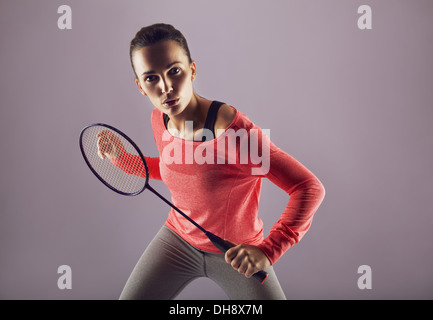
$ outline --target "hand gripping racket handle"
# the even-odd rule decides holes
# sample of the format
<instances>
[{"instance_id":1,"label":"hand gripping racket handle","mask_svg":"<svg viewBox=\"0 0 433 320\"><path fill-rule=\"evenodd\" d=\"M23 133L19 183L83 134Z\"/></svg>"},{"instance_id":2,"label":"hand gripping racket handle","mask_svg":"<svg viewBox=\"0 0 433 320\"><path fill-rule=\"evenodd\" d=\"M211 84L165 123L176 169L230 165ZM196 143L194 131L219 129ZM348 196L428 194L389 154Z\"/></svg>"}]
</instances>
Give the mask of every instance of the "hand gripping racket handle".
<instances>
[{"instance_id":1,"label":"hand gripping racket handle","mask_svg":"<svg viewBox=\"0 0 433 320\"><path fill-rule=\"evenodd\" d=\"M209 239L220 251L224 253L228 250L233 246L225 241L223 239L208 231L204 232ZM268 273L264 271L260 271L256 273L252 276L259 280L262 284L264 283L268 275Z\"/></svg>"}]
</instances>

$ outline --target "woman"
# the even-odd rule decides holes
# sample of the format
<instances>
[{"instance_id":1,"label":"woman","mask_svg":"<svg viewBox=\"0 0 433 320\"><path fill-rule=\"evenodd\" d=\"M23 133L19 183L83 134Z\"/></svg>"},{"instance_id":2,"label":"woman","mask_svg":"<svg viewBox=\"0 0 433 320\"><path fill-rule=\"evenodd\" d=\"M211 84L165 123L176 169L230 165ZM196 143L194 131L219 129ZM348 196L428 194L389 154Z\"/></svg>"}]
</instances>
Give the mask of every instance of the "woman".
<instances>
[{"instance_id":1,"label":"woman","mask_svg":"<svg viewBox=\"0 0 433 320\"><path fill-rule=\"evenodd\" d=\"M199 277L208 277L217 283L231 299L286 299L272 266L291 246L299 241L308 229L314 214L323 200L325 192L322 184L307 168L269 141L260 128L249 120L247 116L233 107L221 102L208 100L198 95L193 88L193 83L197 76L197 66L191 57L185 37L171 25L155 24L141 29L130 43L130 57L136 84L141 94L148 97L155 107L151 119L154 136L160 156L155 158L146 157L150 171L149 178L162 180L170 190L173 203L206 229L230 242L234 246L224 254L214 247L204 234L171 209L164 225L149 245L136 265L121 294L120 299L174 299L188 283ZM262 221L257 217L262 177L267 178L291 196L279 221L275 223L268 237L264 238ZM143 170L133 165L107 136L100 134L100 156L107 156L118 166L130 174L143 175ZM263 285L251 276L261 270L266 270L269 275Z\"/></svg>"}]
</instances>

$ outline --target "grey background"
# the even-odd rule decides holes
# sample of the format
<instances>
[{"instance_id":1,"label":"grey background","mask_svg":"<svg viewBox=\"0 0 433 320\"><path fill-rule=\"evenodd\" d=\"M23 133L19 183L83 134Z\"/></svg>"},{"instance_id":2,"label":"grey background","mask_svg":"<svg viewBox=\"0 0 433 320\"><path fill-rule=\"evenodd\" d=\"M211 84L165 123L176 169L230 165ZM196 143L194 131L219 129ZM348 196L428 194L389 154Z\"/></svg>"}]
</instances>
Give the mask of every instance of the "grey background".
<instances>
[{"instance_id":1,"label":"grey background","mask_svg":"<svg viewBox=\"0 0 433 320\"><path fill-rule=\"evenodd\" d=\"M246 114L261 127L270 130L273 141L312 170L324 183L327 193L310 230L301 242L287 252L274 266L288 299L433 299L433 245L431 197L433 173L432 116L433 2L429 0L331 1L251 1L241 0L197 1L105 1L0 0L0 134L1 138L0 195L0 299L117 299L135 263L166 218L169 208L149 192L133 198L123 197L105 188L90 172L81 157L78 146L78 136L82 127L93 122L105 122L125 130L148 155L156 155L149 117L153 107L136 89L129 63L128 44L140 27L158 22L171 23L185 34L198 67L195 89L202 96L227 102ZM267 233L287 204L287 194L265 180L260 206ZM227 299L223 291L208 279L201 279L191 283L178 299ZM359 30L357 8L365 3L372 7L373 30ZM59 30L57 7L66 3L72 7L72 30ZM72 290L59 290L57 268L64 264L72 267ZM357 285L359 265L372 267L372 290L360 290ZM168 197L168 191L162 183L152 181L152 186Z\"/></svg>"}]
</instances>

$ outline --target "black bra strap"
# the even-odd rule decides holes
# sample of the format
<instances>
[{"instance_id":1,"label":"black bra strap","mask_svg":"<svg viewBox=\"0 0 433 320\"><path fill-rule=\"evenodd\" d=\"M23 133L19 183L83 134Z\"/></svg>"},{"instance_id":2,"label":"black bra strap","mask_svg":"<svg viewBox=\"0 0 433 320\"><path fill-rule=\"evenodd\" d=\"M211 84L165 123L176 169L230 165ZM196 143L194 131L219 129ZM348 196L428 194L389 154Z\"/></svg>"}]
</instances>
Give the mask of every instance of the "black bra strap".
<instances>
[{"instance_id":1,"label":"black bra strap","mask_svg":"<svg viewBox=\"0 0 433 320\"><path fill-rule=\"evenodd\" d=\"M169 116L167 114L163 114L164 121L165 127L167 130L167 125L169 120Z\"/></svg>"},{"instance_id":2,"label":"black bra strap","mask_svg":"<svg viewBox=\"0 0 433 320\"><path fill-rule=\"evenodd\" d=\"M217 101L213 101L211 104L207 114L206 120L204 125L204 129L208 129L209 130L213 133L213 137L215 137L215 135L214 128L217 117L217 112L218 114L219 109L224 103ZM202 136L202 141L206 140L206 136Z\"/></svg>"}]
</instances>

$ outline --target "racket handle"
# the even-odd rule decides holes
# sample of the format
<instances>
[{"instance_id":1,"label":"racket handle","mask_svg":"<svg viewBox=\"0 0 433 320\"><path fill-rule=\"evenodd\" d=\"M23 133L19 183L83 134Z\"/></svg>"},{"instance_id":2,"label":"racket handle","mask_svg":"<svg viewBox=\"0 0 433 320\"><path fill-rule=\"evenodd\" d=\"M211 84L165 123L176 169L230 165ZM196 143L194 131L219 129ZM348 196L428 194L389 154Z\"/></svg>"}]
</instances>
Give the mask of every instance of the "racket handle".
<instances>
[{"instance_id":1,"label":"racket handle","mask_svg":"<svg viewBox=\"0 0 433 320\"><path fill-rule=\"evenodd\" d=\"M232 247L234 247L232 245L225 241L221 238L210 232L206 231L205 233L206 235L209 239L220 251L224 253ZM268 273L262 270L254 274L253 276L263 284L265 281L268 275Z\"/></svg>"}]
</instances>

